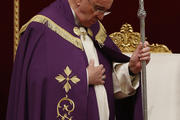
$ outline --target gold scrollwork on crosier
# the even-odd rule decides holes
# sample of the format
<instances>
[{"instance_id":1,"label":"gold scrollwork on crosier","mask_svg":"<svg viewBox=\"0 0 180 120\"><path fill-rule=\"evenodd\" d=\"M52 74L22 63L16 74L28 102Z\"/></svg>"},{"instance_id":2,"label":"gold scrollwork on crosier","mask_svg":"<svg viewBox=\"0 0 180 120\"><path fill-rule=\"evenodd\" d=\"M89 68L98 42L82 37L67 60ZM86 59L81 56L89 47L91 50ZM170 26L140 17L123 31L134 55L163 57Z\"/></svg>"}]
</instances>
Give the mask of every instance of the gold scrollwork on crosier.
<instances>
[{"instance_id":1,"label":"gold scrollwork on crosier","mask_svg":"<svg viewBox=\"0 0 180 120\"><path fill-rule=\"evenodd\" d=\"M133 32L133 29L131 25L126 23L127 24L123 24L120 30L120 32L115 32L109 35L110 37L113 41L120 49L122 52L127 53L134 52L140 41L140 33L136 32ZM153 44L148 46L151 48L151 52L156 53L172 53L168 48L168 47L162 44Z\"/></svg>"},{"instance_id":2,"label":"gold scrollwork on crosier","mask_svg":"<svg viewBox=\"0 0 180 120\"><path fill-rule=\"evenodd\" d=\"M70 115L74 110L75 109L75 105L73 101L74 100L69 99L67 94L66 97L64 97L58 102L57 107L57 119L60 120L72 120L73 117Z\"/></svg>"}]
</instances>

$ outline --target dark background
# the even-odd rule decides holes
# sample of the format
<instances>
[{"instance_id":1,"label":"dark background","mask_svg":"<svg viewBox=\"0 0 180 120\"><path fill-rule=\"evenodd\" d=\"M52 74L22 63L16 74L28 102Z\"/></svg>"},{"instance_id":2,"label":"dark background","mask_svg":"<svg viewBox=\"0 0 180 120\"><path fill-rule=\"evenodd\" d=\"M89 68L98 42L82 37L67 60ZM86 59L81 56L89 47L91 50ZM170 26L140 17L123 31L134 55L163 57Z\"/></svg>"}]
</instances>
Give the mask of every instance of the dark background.
<instances>
[{"instance_id":1,"label":"dark background","mask_svg":"<svg viewBox=\"0 0 180 120\"><path fill-rule=\"evenodd\" d=\"M180 13L179 0L173 0L169 1L163 0L145 0L145 9L147 13L146 22L146 36L148 39L149 43L159 43L167 45L171 49L173 53L180 53L179 41L180 27ZM1 39L0 56L1 54L0 63L0 116L0 120L5 120L5 117L8 99L9 88L13 62L13 4L14 6L13 0L2 0L0 9L1 11L1 16L0 23L1 27L0 31ZM121 25L125 23L131 24L134 29L134 31L139 32L139 20L137 17L138 4L138 0L115 0L111 10L112 12L111 14L105 17L103 22L105 27L109 34L115 32L120 31ZM20 0L20 27L43 8L55 0L28 0L30 1Z\"/></svg>"}]
</instances>

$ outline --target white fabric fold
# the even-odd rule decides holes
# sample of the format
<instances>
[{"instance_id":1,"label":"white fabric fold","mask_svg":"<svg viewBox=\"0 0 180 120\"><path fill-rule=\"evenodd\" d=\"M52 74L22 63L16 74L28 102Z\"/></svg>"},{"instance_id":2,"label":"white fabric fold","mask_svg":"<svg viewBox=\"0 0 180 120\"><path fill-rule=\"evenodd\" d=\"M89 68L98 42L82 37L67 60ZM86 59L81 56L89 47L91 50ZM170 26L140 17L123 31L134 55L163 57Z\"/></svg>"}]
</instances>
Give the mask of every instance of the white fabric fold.
<instances>
[{"instance_id":1,"label":"white fabric fold","mask_svg":"<svg viewBox=\"0 0 180 120\"><path fill-rule=\"evenodd\" d=\"M130 96L135 94L136 90L139 86L139 77L141 76L137 75L133 78L135 80L132 80L131 76L129 74L128 67L128 63L122 64L118 63L114 63L113 66L113 68L117 68L118 69L114 69L113 76L113 81L114 89L115 97L119 99L120 99ZM118 67L114 67L116 66L118 65Z\"/></svg>"},{"instance_id":2,"label":"white fabric fold","mask_svg":"<svg viewBox=\"0 0 180 120\"><path fill-rule=\"evenodd\" d=\"M97 102L98 107L99 115L100 120L109 120L109 111L108 102L106 90L104 86L105 85L96 85L94 86ZM99 61L96 49L94 45L92 40L91 39L87 34L85 28L81 27L80 26L80 31L81 33L80 38L82 42L86 55L88 59L88 61L89 63L92 58L94 61L94 65L97 66L99 65Z\"/></svg>"}]
</instances>

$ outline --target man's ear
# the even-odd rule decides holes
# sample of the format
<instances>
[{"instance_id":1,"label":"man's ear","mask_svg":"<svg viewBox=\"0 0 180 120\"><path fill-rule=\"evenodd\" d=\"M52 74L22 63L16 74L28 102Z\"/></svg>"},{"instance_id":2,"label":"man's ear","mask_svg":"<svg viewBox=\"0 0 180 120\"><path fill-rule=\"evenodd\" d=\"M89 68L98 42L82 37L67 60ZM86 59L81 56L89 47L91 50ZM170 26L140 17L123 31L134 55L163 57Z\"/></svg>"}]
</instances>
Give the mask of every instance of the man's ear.
<instances>
[{"instance_id":1,"label":"man's ear","mask_svg":"<svg viewBox=\"0 0 180 120\"><path fill-rule=\"evenodd\" d=\"M81 0L75 0L76 5L79 6L80 6Z\"/></svg>"}]
</instances>

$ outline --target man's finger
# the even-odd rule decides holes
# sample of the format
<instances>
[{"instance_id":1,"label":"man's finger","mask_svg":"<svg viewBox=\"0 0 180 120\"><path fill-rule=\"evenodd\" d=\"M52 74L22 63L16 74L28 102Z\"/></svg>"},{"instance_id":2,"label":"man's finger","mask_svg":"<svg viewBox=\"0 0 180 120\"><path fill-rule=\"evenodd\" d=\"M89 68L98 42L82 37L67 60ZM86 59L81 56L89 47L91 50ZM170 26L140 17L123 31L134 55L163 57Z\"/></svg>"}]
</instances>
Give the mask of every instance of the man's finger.
<instances>
[{"instance_id":1,"label":"man's finger","mask_svg":"<svg viewBox=\"0 0 180 120\"><path fill-rule=\"evenodd\" d=\"M101 85L105 84L105 81L103 80L101 80L96 84Z\"/></svg>"},{"instance_id":2,"label":"man's finger","mask_svg":"<svg viewBox=\"0 0 180 120\"><path fill-rule=\"evenodd\" d=\"M137 48L139 50L141 50L143 48L143 44L144 43L140 42Z\"/></svg>"},{"instance_id":3,"label":"man's finger","mask_svg":"<svg viewBox=\"0 0 180 120\"><path fill-rule=\"evenodd\" d=\"M149 46L149 45L148 41L145 41L144 44L145 47Z\"/></svg>"},{"instance_id":4,"label":"man's finger","mask_svg":"<svg viewBox=\"0 0 180 120\"><path fill-rule=\"evenodd\" d=\"M143 53L139 56L140 58L144 57L148 57L146 56L150 57L150 52L146 52L144 53Z\"/></svg>"},{"instance_id":5,"label":"man's finger","mask_svg":"<svg viewBox=\"0 0 180 120\"><path fill-rule=\"evenodd\" d=\"M140 60L143 61L150 61L151 58L148 56L144 57L141 57Z\"/></svg>"},{"instance_id":6,"label":"man's finger","mask_svg":"<svg viewBox=\"0 0 180 120\"><path fill-rule=\"evenodd\" d=\"M139 54L142 49L142 42L140 42L140 43L137 47L134 53L135 56Z\"/></svg>"},{"instance_id":7,"label":"man's finger","mask_svg":"<svg viewBox=\"0 0 180 120\"><path fill-rule=\"evenodd\" d=\"M94 60L92 59L90 59L89 65L94 66Z\"/></svg>"},{"instance_id":8,"label":"man's finger","mask_svg":"<svg viewBox=\"0 0 180 120\"><path fill-rule=\"evenodd\" d=\"M141 52L142 53L149 52L150 51L150 47L146 47L142 49Z\"/></svg>"},{"instance_id":9,"label":"man's finger","mask_svg":"<svg viewBox=\"0 0 180 120\"><path fill-rule=\"evenodd\" d=\"M98 66L97 67L98 70L102 70L103 69L103 65L101 64Z\"/></svg>"},{"instance_id":10,"label":"man's finger","mask_svg":"<svg viewBox=\"0 0 180 120\"><path fill-rule=\"evenodd\" d=\"M105 84L105 81L101 80L101 83L102 85Z\"/></svg>"},{"instance_id":11,"label":"man's finger","mask_svg":"<svg viewBox=\"0 0 180 120\"><path fill-rule=\"evenodd\" d=\"M105 80L106 79L106 75L103 75L102 78L102 80Z\"/></svg>"},{"instance_id":12,"label":"man's finger","mask_svg":"<svg viewBox=\"0 0 180 120\"><path fill-rule=\"evenodd\" d=\"M100 76L104 75L105 71L105 68L102 69L100 74L102 75Z\"/></svg>"}]
</instances>

